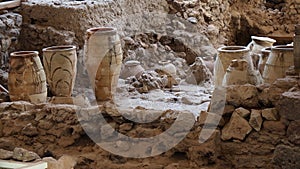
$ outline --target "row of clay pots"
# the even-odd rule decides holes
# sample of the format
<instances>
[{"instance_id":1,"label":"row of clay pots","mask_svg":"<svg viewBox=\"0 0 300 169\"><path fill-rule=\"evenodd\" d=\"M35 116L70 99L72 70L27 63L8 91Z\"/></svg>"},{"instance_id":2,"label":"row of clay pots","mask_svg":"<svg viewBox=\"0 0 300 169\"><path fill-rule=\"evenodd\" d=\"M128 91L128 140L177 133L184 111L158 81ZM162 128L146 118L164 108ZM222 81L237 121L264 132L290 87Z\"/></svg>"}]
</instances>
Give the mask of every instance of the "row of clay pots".
<instances>
[{"instance_id":1,"label":"row of clay pots","mask_svg":"<svg viewBox=\"0 0 300 169\"><path fill-rule=\"evenodd\" d=\"M8 83L9 94L12 101L22 100L37 103L45 102L47 98L47 90L46 83L48 83L50 91L54 96L67 98L71 97L75 81L77 60L76 47L72 45L65 45L61 46L54 46L43 49L43 68L37 51L19 51L11 53ZM119 37L115 28L105 27L99 27L95 28L87 29L84 49L85 65L94 90L97 101L106 101L112 99L118 80L122 62L122 51Z\"/></svg>"},{"instance_id":2,"label":"row of clay pots","mask_svg":"<svg viewBox=\"0 0 300 169\"><path fill-rule=\"evenodd\" d=\"M228 46L222 47L218 49L218 55L217 59L215 63L215 68L214 72L215 76L215 86L240 85L249 83L250 84L257 85L263 83L273 83L276 79L285 77L286 72L290 67L294 65L293 52L293 46L285 45L276 46L272 46L275 40L268 38L264 37L260 37L252 36L253 41L247 47L243 46ZM258 57L260 61L254 61Z\"/></svg>"}]
</instances>

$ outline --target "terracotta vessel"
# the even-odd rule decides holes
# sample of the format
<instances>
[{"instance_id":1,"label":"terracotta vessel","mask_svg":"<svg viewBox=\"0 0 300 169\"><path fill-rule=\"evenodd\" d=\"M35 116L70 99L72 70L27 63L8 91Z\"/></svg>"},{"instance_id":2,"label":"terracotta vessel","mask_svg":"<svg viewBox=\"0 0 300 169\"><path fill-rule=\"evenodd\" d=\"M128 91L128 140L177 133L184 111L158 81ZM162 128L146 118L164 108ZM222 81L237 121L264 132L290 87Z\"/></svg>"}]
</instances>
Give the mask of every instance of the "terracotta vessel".
<instances>
[{"instance_id":1,"label":"terracotta vessel","mask_svg":"<svg viewBox=\"0 0 300 169\"><path fill-rule=\"evenodd\" d=\"M268 37L251 36L252 41L250 42L248 46L250 49L250 54L252 58L253 64L255 69L258 69L259 57L262 52L261 52L263 48L270 47L272 47L276 40L272 39Z\"/></svg>"},{"instance_id":2,"label":"terracotta vessel","mask_svg":"<svg viewBox=\"0 0 300 169\"><path fill-rule=\"evenodd\" d=\"M293 47L293 46L280 45L278 46L274 46L271 48L271 52L266 64L263 74L263 78L265 83L273 83L276 79L280 78L284 78L286 74L286 72L289 68L290 66L294 66Z\"/></svg>"},{"instance_id":3,"label":"terracotta vessel","mask_svg":"<svg viewBox=\"0 0 300 169\"><path fill-rule=\"evenodd\" d=\"M51 93L55 96L64 97L71 97L75 82L77 61L76 46L69 45L66 45L62 46L54 46L46 48L43 49L43 62L47 79Z\"/></svg>"},{"instance_id":4,"label":"terracotta vessel","mask_svg":"<svg viewBox=\"0 0 300 169\"><path fill-rule=\"evenodd\" d=\"M252 71L253 69L252 59L251 59L250 55L249 48L248 48L244 46L226 46L218 49L218 54L217 58L215 62L214 71L214 81L215 87L221 86L223 81L223 79L227 69L231 63L233 59L244 59L247 61L248 65L248 69Z\"/></svg>"},{"instance_id":5,"label":"terracotta vessel","mask_svg":"<svg viewBox=\"0 0 300 169\"><path fill-rule=\"evenodd\" d=\"M244 59L235 59L234 61L233 59L230 65L226 71L222 84L223 86L234 85L241 85L248 84L257 85L262 83L261 76L257 75L257 73L259 74L257 70L249 70L247 61Z\"/></svg>"},{"instance_id":6,"label":"terracotta vessel","mask_svg":"<svg viewBox=\"0 0 300 169\"><path fill-rule=\"evenodd\" d=\"M268 48L263 48L260 55L259 54L259 58L258 69L261 74L263 74L264 69L267 61L271 52L271 47L266 47Z\"/></svg>"},{"instance_id":7,"label":"terracotta vessel","mask_svg":"<svg viewBox=\"0 0 300 169\"><path fill-rule=\"evenodd\" d=\"M130 60L126 62L125 63L122 69L120 74L120 78L125 79L129 77L134 76L137 78L141 76L141 75L144 71L144 69L141 65L139 61L134 60Z\"/></svg>"},{"instance_id":8,"label":"terracotta vessel","mask_svg":"<svg viewBox=\"0 0 300 169\"><path fill-rule=\"evenodd\" d=\"M19 52L14 52L10 54L9 68L8 85L9 94L11 101L21 101L19 100L28 101L34 103L41 103L46 101L47 97L46 76L37 51L17 51Z\"/></svg>"},{"instance_id":9,"label":"terracotta vessel","mask_svg":"<svg viewBox=\"0 0 300 169\"><path fill-rule=\"evenodd\" d=\"M121 68L123 55L121 46L120 39L115 28L109 27L96 27L87 30L84 49L85 65L92 85L95 92L95 96L98 101L106 101L113 100L113 96L115 92L117 86Z\"/></svg>"}]
</instances>

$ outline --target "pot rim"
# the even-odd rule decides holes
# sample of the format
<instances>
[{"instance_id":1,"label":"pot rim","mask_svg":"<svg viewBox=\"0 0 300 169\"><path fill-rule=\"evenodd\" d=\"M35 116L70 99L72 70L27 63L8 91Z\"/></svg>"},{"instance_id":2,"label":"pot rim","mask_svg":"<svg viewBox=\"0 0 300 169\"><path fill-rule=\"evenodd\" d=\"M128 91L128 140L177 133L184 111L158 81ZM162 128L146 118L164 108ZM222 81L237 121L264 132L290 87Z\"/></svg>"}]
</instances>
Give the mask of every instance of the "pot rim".
<instances>
[{"instance_id":1,"label":"pot rim","mask_svg":"<svg viewBox=\"0 0 300 169\"><path fill-rule=\"evenodd\" d=\"M116 33L117 31L118 30L114 27L92 27L94 28L90 28L86 30L87 34L91 34L89 35L97 33L98 34L105 34Z\"/></svg>"},{"instance_id":2,"label":"pot rim","mask_svg":"<svg viewBox=\"0 0 300 169\"><path fill-rule=\"evenodd\" d=\"M245 46L224 46L217 49L219 50L217 51L222 52L232 53L237 52L248 52L251 50Z\"/></svg>"},{"instance_id":3,"label":"pot rim","mask_svg":"<svg viewBox=\"0 0 300 169\"><path fill-rule=\"evenodd\" d=\"M52 51L50 52L57 51L68 51L76 49L76 46L74 45L61 45L57 46L53 46L47 47L41 50L44 52L45 52Z\"/></svg>"},{"instance_id":4,"label":"pot rim","mask_svg":"<svg viewBox=\"0 0 300 169\"><path fill-rule=\"evenodd\" d=\"M251 36L252 41L253 40L256 40L265 42L274 43L276 42L276 40L268 37L252 36Z\"/></svg>"},{"instance_id":5,"label":"pot rim","mask_svg":"<svg viewBox=\"0 0 300 169\"><path fill-rule=\"evenodd\" d=\"M39 52L37 51L17 51L10 53L10 57L29 57L38 56L39 54Z\"/></svg>"},{"instance_id":6,"label":"pot rim","mask_svg":"<svg viewBox=\"0 0 300 169\"><path fill-rule=\"evenodd\" d=\"M271 51L281 51L279 50L283 51L281 50L286 51L293 51L294 49L294 47L293 46L281 45L276 45L278 46L273 46L271 47Z\"/></svg>"},{"instance_id":7,"label":"pot rim","mask_svg":"<svg viewBox=\"0 0 300 169\"><path fill-rule=\"evenodd\" d=\"M266 47L262 49L261 52L270 53L271 52L271 48L273 47Z\"/></svg>"}]
</instances>

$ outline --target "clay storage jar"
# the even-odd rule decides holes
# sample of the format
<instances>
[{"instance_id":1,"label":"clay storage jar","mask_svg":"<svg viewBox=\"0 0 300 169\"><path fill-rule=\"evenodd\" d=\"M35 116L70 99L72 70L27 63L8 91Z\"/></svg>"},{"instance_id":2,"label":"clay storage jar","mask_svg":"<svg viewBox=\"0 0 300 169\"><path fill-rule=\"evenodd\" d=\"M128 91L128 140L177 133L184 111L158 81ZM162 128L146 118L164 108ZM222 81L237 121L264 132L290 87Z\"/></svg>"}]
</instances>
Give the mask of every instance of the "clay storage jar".
<instances>
[{"instance_id":1,"label":"clay storage jar","mask_svg":"<svg viewBox=\"0 0 300 169\"><path fill-rule=\"evenodd\" d=\"M39 57L39 53L36 51L18 51L10 54L9 69L8 84L9 94L11 101L21 101L19 100L28 101L36 104L41 103L46 101L47 97L46 76Z\"/></svg>"},{"instance_id":2,"label":"clay storage jar","mask_svg":"<svg viewBox=\"0 0 300 169\"><path fill-rule=\"evenodd\" d=\"M120 74L120 78L125 79L129 77L134 76L137 78L141 76L144 71L144 69L141 65L139 61L134 60L130 60L126 62L125 62L124 66Z\"/></svg>"},{"instance_id":3,"label":"clay storage jar","mask_svg":"<svg viewBox=\"0 0 300 169\"><path fill-rule=\"evenodd\" d=\"M262 51L262 49L268 47L272 47L276 40L272 39L268 37L251 36L252 41L248 46L250 49L250 55L251 55L255 70L256 69L258 69L259 56L261 55Z\"/></svg>"},{"instance_id":4,"label":"clay storage jar","mask_svg":"<svg viewBox=\"0 0 300 169\"><path fill-rule=\"evenodd\" d=\"M289 68L289 67L294 65L293 46L280 45L278 46L274 46L271 48L271 52L266 64L265 67L263 74L263 78L265 83L273 83L276 79L280 78L284 78L286 74L286 72Z\"/></svg>"},{"instance_id":5,"label":"clay storage jar","mask_svg":"<svg viewBox=\"0 0 300 169\"><path fill-rule=\"evenodd\" d=\"M252 71L253 69L252 59L251 59L250 55L249 48L248 48L244 46L226 46L218 49L218 54L217 58L215 62L214 71L214 79L215 87L221 86L223 81L224 76L226 72L226 70L234 59L245 59L247 62L249 71Z\"/></svg>"},{"instance_id":6,"label":"clay storage jar","mask_svg":"<svg viewBox=\"0 0 300 169\"><path fill-rule=\"evenodd\" d=\"M86 36L84 49L85 61L85 65L92 85L94 90L97 101L106 101L113 100L113 96L115 92L117 86L121 68L123 55L121 46L120 39L115 28L109 27L97 27L95 28L91 28L86 31Z\"/></svg>"},{"instance_id":7,"label":"clay storage jar","mask_svg":"<svg viewBox=\"0 0 300 169\"><path fill-rule=\"evenodd\" d=\"M62 46L54 46L46 48L43 49L43 62L47 79L47 83L49 84L49 88L51 92L54 96L63 97L71 97L74 86L76 74L77 57L76 50L76 46L70 45L64 45Z\"/></svg>"},{"instance_id":8,"label":"clay storage jar","mask_svg":"<svg viewBox=\"0 0 300 169\"><path fill-rule=\"evenodd\" d=\"M227 69L223 79L222 85L224 86L235 85L243 85L249 83L250 83L249 78L248 68L248 64L246 60L244 59L235 59L234 61L233 59L230 65Z\"/></svg>"},{"instance_id":9,"label":"clay storage jar","mask_svg":"<svg viewBox=\"0 0 300 169\"><path fill-rule=\"evenodd\" d=\"M271 47L266 47L268 48L263 48L261 52L259 60L258 67L260 73L263 74L264 69L267 61L271 52Z\"/></svg>"}]
</instances>

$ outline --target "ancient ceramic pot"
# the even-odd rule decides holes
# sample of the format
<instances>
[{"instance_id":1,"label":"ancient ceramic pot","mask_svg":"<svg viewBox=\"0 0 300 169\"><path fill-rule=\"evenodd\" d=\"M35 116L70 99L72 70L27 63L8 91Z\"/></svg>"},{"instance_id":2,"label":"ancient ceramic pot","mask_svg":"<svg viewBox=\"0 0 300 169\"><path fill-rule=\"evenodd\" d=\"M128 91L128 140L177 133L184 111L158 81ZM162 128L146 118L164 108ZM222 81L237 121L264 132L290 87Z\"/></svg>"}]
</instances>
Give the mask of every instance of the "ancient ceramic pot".
<instances>
[{"instance_id":1,"label":"ancient ceramic pot","mask_svg":"<svg viewBox=\"0 0 300 169\"><path fill-rule=\"evenodd\" d=\"M226 72L226 70L229 66L230 65L232 60L237 59L244 59L247 61L248 65L248 69L252 71L253 69L252 59L251 59L250 55L249 48L248 48L244 46L226 46L218 49L218 54L217 58L215 62L214 71L214 82L216 87L221 86L223 81L224 76Z\"/></svg>"},{"instance_id":2,"label":"ancient ceramic pot","mask_svg":"<svg viewBox=\"0 0 300 169\"><path fill-rule=\"evenodd\" d=\"M263 74L264 69L267 61L271 52L271 47L266 47L268 48L263 48L260 55L259 54L259 58L258 69L261 74Z\"/></svg>"},{"instance_id":3,"label":"ancient ceramic pot","mask_svg":"<svg viewBox=\"0 0 300 169\"><path fill-rule=\"evenodd\" d=\"M246 60L244 59L235 59L234 61L233 59L230 65L226 71L222 84L223 86L234 85L241 85L248 84L257 85L262 83L261 76L257 74L259 74L260 73L256 70L251 70L248 68L248 64Z\"/></svg>"},{"instance_id":4,"label":"ancient ceramic pot","mask_svg":"<svg viewBox=\"0 0 300 169\"><path fill-rule=\"evenodd\" d=\"M94 90L97 101L106 101L113 100L113 96L115 92L117 86L121 68L123 55L121 46L120 39L115 28L109 27L94 27L96 28L91 28L86 31L86 36L84 49L85 65L91 82Z\"/></svg>"},{"instance_id":5,"label":"ancient ceramic pot","mask_svg":"<svg viewBox=\"0 0 300 169\"><path fill-rule=\"evenodd\" d=\"M19 52L14 52L10 54L8 84L9 94L11 101L17 101L21 100L28 101L34 103L38 103L45 102L47 98L46 76L39 57L39 53L36 51L17 51Z\"/></svg>"},{"instance_id":6,"label":"ancient ceramic pot","mask_svg":"<svg viewBox=\"0 0 300 169\"><path fill-rule=\"evenodd\" d=\"M246 60L244 59L235 59L234 61L233 59L230 65L227 69L225 74L224 77L222 84L223 86L234 85L241 85L249 83L248 74L248 64Z\"/></svg>"},{"instance_id":7,"label":"ancient ceramic pot","mask_svg":"<svg viewBox=\"0 0 300 169\"><path fill-rule=\"evenodd\" d=\"M120 78L125 79L129 77L134 76L137 78L141 76L141 75L144 71L144 69L141 65L139 61L134 60L130 60L126 62L125 62L124 66L120 74Z\"/></svg>"},{"instance_id":8,"label":"ancient ceramic pot","mask_svg":"<svg viewBox=\"0 0 300 169\"><path fill-rule=\"evenodd\" d=\"M289 67L294 65L293 46L280 45L278 46L274 46L271 48L271 52L266 64L265 67L263 74L263 78L265 83L273 83L276 79L280 78L284 78L286 74L286 72L289 68Z\"/></svg>"},{"instance_id":9,"label":"ancient ceramic pot","mask_svg":"<svg viewBox=\"0 0 300 169\"><path fill-rule=\"evenodd\" d=\"M76 46L69 45L66 45L62 46L54 46L46 48L43 49L43 62L47 79L47 83L49 84L49 88L51 92L54 96L65 97L71 97L72 92L74 87L76 74L77 57L76 50Z\"/></svg>"},{"instance_id":10,"label":"ancient ceramic pot","mask_svg":"<svg viewBox=\"0 0 300 169\"><path fill-rule=\"evenodd\" d=\"M252 58L253 64L255 69L259 69L258 68L259 57L262 52L261 52L263 48L269 47L273 46L273 45L276 41L276 40L266 37L251 36L252 42L250 42L248 46L250 49L250 54Z\"/></svg>"}]
</instances>

